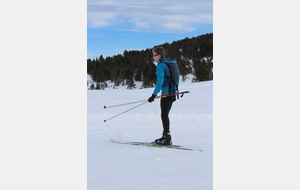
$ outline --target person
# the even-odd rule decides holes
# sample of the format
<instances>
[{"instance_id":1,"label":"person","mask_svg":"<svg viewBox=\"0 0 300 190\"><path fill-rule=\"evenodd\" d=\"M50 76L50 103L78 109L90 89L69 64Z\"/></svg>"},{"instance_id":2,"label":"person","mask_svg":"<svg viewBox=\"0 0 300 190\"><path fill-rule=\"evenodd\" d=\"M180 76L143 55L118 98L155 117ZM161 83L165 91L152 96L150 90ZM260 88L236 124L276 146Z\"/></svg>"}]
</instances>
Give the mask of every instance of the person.
<instances>
[{"instance_id":1,"label":"person","mask_svg":"<svg viewBox=\"0 0 300 190\"><path fill-rule=\"evenodd\" d=\"M171 93L169 91L170 79L171 75L170 70L168 66L165 62L173 62L175 61L170 61L166 58L165 57L165 50L163 47L159 46L152 49L154 62L157 62L156 70L157 80L156 86L151 96L148 100L149 103L153 102L155 98L160 91L163 96L172 95L161 99L160 102L161 113L161 117L163 128L163 130L162 137L153 141L157 144L162 145L170 145L172 144L172 140L170 132L170 128L169 113L171 109L173 103L176 99L175 95L173 97L172 94L176 94L177 90Z\"/></svg>"}]
</instances>

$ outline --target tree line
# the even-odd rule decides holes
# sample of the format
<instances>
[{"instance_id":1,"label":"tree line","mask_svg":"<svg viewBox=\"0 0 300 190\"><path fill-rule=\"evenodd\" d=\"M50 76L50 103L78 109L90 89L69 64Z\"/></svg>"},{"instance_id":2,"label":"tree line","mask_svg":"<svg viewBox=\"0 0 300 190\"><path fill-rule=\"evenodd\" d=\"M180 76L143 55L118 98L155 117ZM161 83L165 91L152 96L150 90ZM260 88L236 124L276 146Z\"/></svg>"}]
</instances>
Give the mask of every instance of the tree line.
<instances>
[{"instance_id":1,"label":"tree line","mask_svg":"<svg viewBox=\"0 0 300 190\"><path fill-rule=\"evenodd\" d=\"M96 82L97 86L92 85L90 89L103 89L107 86L106 81L111 80L115 86L126 85L133 89L135 86L134 81L142 81L143 83L142 88L154 87L156 83L156 68L152 58L152 48L148 48L144 50L131 50L129 51L125 50L122 55L120 54L105 58L101 55L92 60L87 58L87 73L91 76L93 81ZM193 82L213 80L213 74L212 70L213 66L213 33L211 33L191 38L185 38L185 39L159 45L164 47L166 51L166 57L170 60L176 60L179 66L180 74L184 81L188 74L194 74Z\"/></svg>"}]
</instances>

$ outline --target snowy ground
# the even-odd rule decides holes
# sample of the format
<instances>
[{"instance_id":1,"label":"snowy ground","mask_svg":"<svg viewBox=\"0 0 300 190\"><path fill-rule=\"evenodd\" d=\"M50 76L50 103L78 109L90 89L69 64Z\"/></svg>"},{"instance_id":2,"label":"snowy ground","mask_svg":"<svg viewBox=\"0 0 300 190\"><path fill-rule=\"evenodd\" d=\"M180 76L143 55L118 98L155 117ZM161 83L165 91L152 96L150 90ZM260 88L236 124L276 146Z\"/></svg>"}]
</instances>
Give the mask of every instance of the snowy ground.
<instances>
[{"instance_id":1,"label":"snowy ground","mask_svg":"<svg viewBox=\"0 0 300 190\"><path fill-rule=\"evenodd\" d=\"M189 89L190 93L185 95L174 103L170 113L171 131L173 144L201 148L203 152L135 146L129 145L115 144L110 142L109 138L116 140L150 142L161 136L162 128L160 117L160 109L159 100L145 104L133 110L106 122L103 121L116 115L139 104L137 104L107 109L103 109L104 105L107 106L148 99L154 88L129 90L125 89L126 87L116 90L111 89L103 90L87 90L87 186L88 190L100 189L105 190L165 190L169 189L176 190L198 190L213 189L213 81L197 83L190 83L191 78L180 85L180 91L185 91Z\"/></svg>"}]
</instances>

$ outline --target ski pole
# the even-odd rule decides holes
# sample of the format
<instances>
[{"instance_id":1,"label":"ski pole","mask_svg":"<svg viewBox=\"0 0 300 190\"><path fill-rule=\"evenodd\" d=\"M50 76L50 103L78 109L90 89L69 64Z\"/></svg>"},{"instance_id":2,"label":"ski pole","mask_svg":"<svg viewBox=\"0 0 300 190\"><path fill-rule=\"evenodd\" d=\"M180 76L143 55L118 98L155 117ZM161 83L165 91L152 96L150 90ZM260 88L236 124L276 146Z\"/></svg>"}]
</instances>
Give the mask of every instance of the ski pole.
<instances>
[{"instance_id":1,"label":"ski pole","mask_svg":"<svg viewBox=\"0 0 300 190\"><path fill-rule=\"evenodd\" d=\"M161 95L156 97L155 99L158 99L169 93L168 91L167 93L165 93Z\"/></svg>"},{"instance_id":2,"label":"ski pole","mask_svg":"<svg viewBox=\"0 0 300 190\"><path fill-rule=\"evenodd\" d=\"M139 101L127 103L117 105L109 106L105 106L105 104L103 109L115 107L121 106L128 105L141 102L148 101L146 100L142 100L140 101ZM168 93L170 92L168 92L166 93L156 97L155 99L161 98L163 96Z\"/></svg>"},{"instance_id":3,"label":"ski pole","mask_svg":"<svg viewBox=\"0 0 300 190\"><path fill-rule=\"evenodd\" d=\"M189 93L189 91L185 91L183 92L182 92L170 95L159 97L160 98L165 98L171 96L182 94L181 97L182 98L185 93Z\"/></svg>"},{"instance_id":4,"label":"ski pole","mask_svg":"<svg viewBox=\"0 0 300 190\"><path fill-rule=\"evenodd\" d=\"M104 104L104 108L103 109L115 107L127 105L137 103L146 101L147 100L143 100L139 101L127 103L116 105L106 107Z\"/></svg>"},{"instance_id":5,"label":"ski pole","mask_svg":"<svg viewBox=\"0 0 300 190\"><path fill-rule=\"evenodd\" d=\"M146 103L148 103L148 100L144 102L143 103L138 105L134 107L119 114L108 119L104 120L104 122L105 122L114 118L125 113L134 109Z\"/></svg>"},{"instance_id":6,"label":"ski pole","mask_svg":"<svg viewBox=\"0 0 300 190\"><path fill-rule=\"evenodd\" d=\"M131 104L140 102L144 102L143 103L136 106L117 115L103 121L105 122L114 118L121 115L134 109L146 103L148 103L148 100L143 100L141 101L133 102L125 104L117 105L108 107L109 108L118 106ZM169 92L166 93L156 97L155 99L163 98L176 95L182 94L181 97L186 93L189 93L189 91L184 91L186 92L182 92L170 95L164 96L165 95L169 93ZM104 109L107 108L105 105L104 108Z\"/></svg>"},{"instance_id":7,"label":"ski pole","mask_svg":"<svg viewBox=\"0 0 300 190\"><path fill-rule=\"evenodd\" d=\"M182 98L185 93L189 93L189 91L185 91L183 92L177 93L169 95L165 95L169 93L169 92L166 93L156 97L155 99L164 98L177 95L182 94L181 96Z\"/></svg>"}]
</instances>

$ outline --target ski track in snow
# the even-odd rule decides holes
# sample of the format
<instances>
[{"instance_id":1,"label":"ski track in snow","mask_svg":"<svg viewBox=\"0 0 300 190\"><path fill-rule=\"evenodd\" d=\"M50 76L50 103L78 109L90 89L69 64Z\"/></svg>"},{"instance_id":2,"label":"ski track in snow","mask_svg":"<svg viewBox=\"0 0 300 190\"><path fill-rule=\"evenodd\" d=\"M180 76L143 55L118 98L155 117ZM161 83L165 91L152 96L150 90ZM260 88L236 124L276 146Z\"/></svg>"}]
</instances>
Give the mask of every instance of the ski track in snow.
<instances>
[{"instance_id":1,"label":"ski track in snow","mask_svg":"<svg viewBox=\"0 0 300 190\"><path fill-rule=\"evenodd\" d=\"M179 87L180 91L185 91L189 89L190 93L185 95L174 103L170 113L170 128L173 144L191 147L201 148L203 152L168 149L153 147L143 147L111 143L109 138L116 140L127 141L150 142L157 138L161 137L162 127L160 116L160 100L156 100L151 103L147 103L129 112L105 122L103 121L131 108L139 104L135 104L107 109L103 109L104 105L108 106L147 99L151 96L154 88L129 90L125 89L91 90L87 91L87 175L87 186L89 190L156 190L180 190L184 189L189 190L213 190L213 91L213 81L197 83L191 83L187 81Z\"/></svg>"}]
</instances>

